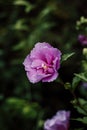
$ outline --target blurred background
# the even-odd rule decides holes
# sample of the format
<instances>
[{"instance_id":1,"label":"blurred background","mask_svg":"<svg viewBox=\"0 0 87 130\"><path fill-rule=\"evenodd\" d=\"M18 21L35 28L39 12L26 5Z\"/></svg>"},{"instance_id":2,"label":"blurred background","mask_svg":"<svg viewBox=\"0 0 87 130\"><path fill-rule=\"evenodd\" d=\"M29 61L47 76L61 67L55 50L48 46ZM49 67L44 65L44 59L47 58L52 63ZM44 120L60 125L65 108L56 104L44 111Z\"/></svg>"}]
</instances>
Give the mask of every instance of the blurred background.
<instances>
[{"instance_id":1,"label":"blurred background","mask_svg":"<svg viewBox=\"0 0 87 130\"><path fill-rule=\"evenodd\" d=\"M38 42L48 42L53 46L58 48L64 53L76 52L76 55L71 58L67 61L61 65L59 72L60 78L65 82L71 82L73 77L73 73L78 73L81 69L81 63L79 62L81 58L81 52L82 48L77 39L79 33L76 29L76 22L82 16L87 17L87 0L81 0L83 1L75 0L72 1L68 0L11 0L0 0L0 130L43 130L43 124L46 119L49 118L59 110L61 109L70 110L72 111L74 116L76 114L72 108L70 101L72 97L69 93L61 84L57 82L49 83L43 83L31 84L28 80L22 64L26 56L34 46ZM71 128L79 125L71 123Z\"/></svg>"}]
</instances>

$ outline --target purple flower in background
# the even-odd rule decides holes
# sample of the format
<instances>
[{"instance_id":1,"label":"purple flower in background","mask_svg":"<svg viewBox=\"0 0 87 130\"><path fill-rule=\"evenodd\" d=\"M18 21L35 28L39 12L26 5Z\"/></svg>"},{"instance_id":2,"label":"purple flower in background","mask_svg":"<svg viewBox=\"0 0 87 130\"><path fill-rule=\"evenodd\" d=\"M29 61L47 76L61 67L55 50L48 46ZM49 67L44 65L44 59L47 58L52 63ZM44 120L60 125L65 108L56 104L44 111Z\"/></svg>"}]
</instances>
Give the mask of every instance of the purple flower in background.
<instances>
[{"instance_id":1,"label":"purple flower in background","mask_svg":"<svg viewBox=\"0 0 87 130\"><path fill-rule=\"evenodd\" d=\"M58 73L57 71L60 67L61 52L56 48L54 48L49 44L44 42L42 43L37 43L33 49L30 53L25 59L23 63L24 67L25 65L25 70L27 74L27 76L30 81L30 82L35 83L40 82L38 81L46 82L50 82L54 80L58 77Z\"/></svg>"},{"instance_id":2,"label":"purple flower in background","mask_svg":"<svg viewBox=\"0 0 87 130\"><path fill-rule=\"evenodd\" d=\"M86 89L87 89L87 82L83 82L82 85L83 88Z\"/></svg>"},{"instance_id":3,"label":"purple flower in background","mask_svg":"<svg viewBox=\"0 0 87 130\"><path fill-rule=\"evenodd\" d=\"M67 112L63 110L59 111L58 111L55 116L54 115L52 119L48 119L44 124L44 130L68 130L69 125L70 111L67 111Z\"/></svg>"},{"instance_id":4,"label":"purple flower in background","mask_svg":"<svg viewBox=\"0 0 87 130\"><path fill-rule=\"evenodd\" d=\"M78 37L79 42L83 45L87 45L87 37L85 35L81 35L81 33Z\"/></svg>"}]
</instances>

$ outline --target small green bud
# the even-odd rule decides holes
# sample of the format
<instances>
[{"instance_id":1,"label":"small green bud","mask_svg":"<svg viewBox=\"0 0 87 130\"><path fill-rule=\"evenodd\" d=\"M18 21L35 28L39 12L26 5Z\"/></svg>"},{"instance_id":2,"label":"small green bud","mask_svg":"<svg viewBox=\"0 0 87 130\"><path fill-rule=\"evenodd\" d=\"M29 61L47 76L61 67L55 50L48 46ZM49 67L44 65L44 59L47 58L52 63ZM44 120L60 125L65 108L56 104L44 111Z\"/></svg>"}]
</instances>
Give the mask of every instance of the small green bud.
<instances>
[{"instance_id":1,"label":"small green bud","mask_svg":"<svg viewBox=\"0 0 87 130\"><path fill-rule=\"evenodd\" d=\"M71 89L71 84L68 82L64 84L65 89Z\"/></svg>"},{"instance_id":2,"label":"small green bud","mask_svg":"<svg viewBox=\"0 0 87 130\"><path fill-rule=\"evenodd\" d=\"M81 23L84 23L85 22L85 18L82 16L80 19Z\"/></svg>"},{"instance_id":3,"label":"small green bud","mask_svg":"<svg viewBox=\"0 0 87 130\"><path fill-rule=\"evenodd\" d=\"M80 21L77 21L76 24L78 26L82 25L81 24Z\"/></svg>"},{"instance_id":4,"label":"small green bud","mask_svg":"<svg viewBox=\"0 0 87 130\"><path fill-rule=\"evenodd\" d=\"M75 99L70 102L74 105L78 104L77 103L77 100Z\"/></svg>"},{"instance_id":5,"label":"small green bud","mask_svg":"<svg viewBox=\"0 0 87 130\"><path fill-rule=\"evenodd\" d=\"M87 48L83 48L83 55L87 56Z\"/></svg>"}]
</instances>

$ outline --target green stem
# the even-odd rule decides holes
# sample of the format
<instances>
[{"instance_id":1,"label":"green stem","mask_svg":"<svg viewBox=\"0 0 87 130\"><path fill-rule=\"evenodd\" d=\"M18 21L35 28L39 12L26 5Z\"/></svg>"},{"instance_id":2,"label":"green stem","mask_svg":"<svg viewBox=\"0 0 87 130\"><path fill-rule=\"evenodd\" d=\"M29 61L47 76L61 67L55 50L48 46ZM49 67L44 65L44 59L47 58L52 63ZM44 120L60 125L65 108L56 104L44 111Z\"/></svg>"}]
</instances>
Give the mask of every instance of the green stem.
<instances>
[{"instance_id":1,"label":"green stem","mask_svg":"<svg viewBox=\"0 0 87 130\"><path fill-rule=\"evenodd\" d=\"M83 109L84 112L87 113L87 109L86 111L76 96L73 90L72 89L71 85L70 84L66 84L69 86L65 89L68 89L72 95L75 100L76 100L76 104L82 109ZM61 83L60 81L61 85L65 86L64 82L61 80L60 79Z\"/></svg>"},{"instance_id":2,"label":"green stem","mask_svg":"<svg viewBox=\"0 0 87 130\"><path fill-rule=\"evenodd\" d=\"M69 89L73 96L76 101L76 103L80 108L84 110L84 112L86 112L87 114L87 110L85 110L81 103L79 101L74 92L70 89Z\"/></svg>"}]
</instances>

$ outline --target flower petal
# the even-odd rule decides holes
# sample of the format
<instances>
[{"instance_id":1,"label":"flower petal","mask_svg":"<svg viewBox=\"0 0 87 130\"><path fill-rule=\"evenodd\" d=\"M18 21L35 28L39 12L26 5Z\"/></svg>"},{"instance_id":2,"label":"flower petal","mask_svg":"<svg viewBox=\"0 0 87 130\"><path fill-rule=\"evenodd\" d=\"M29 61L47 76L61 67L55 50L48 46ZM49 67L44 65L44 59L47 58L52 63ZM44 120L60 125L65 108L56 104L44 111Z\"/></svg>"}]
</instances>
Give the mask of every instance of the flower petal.
<instances>
[{"instance_id":1,"label":"flower petal","mask_svg":"<svg viewBox=\"0 0 87 130\"><path fill-rule=\"evenodd\" d=\"M28 70L27 75L27 76L31 83L36 83L42 80L42 79L50 76L50 74L47 74L47 75L43 73L43 72L40 68L37 72L35 69L31 69L33 70L29 72Z\"/></svg>"},{"instance_id":2,"label":"flower petal","mask_svg":"<svg viewBox=\"0 0 87 130\"><path fill-rule=\"evenodd\" d=\"M30 55L28 55L25 59L23 63L24 67L25 65L25 70L28 71L31 69L31 65L32 61L30 58Z\"/></svg>"},{"instance_id":3,"label":"flower petal","mask_svg":"<svg viewBox=\"0 0 87 130\"><path fill-rule=\"evenodd\" d=\"M58 76L58 73L56 72L52 74L50 75L52 76L47 77L42 79L42 82L51 82L55 80Z\"/></svg>"},{"instance_id":4,"label":"flower petal","mask_svg":"<svg viewBox=\"0 0 87 130\"><path fill-rule=\"evenodd\" d=\"M44 42L42 43L38 42L35 46L36 49L46 48L49 47L47 48L52 48L52 46L48 43Z\"/></svg>"},{"instance_id":5,"label":"flower petal","mask_svg":"<svg viewBox=\"0 0 87 130\"><path fill-rule=\"evenodd\" d=\"M39 68L37 69L42 68L42 64L47 64L45 62L39 59L37 59L33 61L31 65L32 68Z\"/></svg>"}]
</instances>

